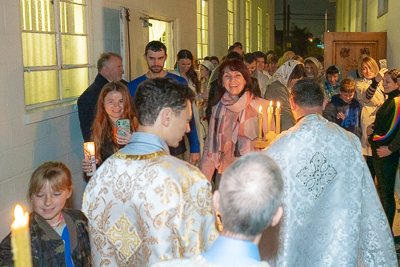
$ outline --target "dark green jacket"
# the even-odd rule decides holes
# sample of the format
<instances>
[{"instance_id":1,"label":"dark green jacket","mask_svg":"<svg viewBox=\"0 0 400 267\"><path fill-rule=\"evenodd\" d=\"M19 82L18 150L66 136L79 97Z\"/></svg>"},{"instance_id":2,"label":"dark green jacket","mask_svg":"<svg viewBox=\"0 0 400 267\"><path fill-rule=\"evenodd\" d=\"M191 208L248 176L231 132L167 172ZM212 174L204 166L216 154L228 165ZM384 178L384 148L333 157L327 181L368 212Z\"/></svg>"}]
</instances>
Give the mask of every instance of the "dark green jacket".
<instances>
[{"instance_id":1,"label":"dark green jacket","mask_svg":"<svg viewBox=\"0 0 400 267\"><path fill-rule=\"evenodd\" d=\"M54 229L40 216L33 212L30 215L30 227L32 255L33 267L44 267L48 266L55 267L66 267L64 251L64 242ZM70 235L71 251L71 255L74 267L89 267L91 266L89 234L88 235L86 218L80 210L64 209L63 214ZM0 266L14 266L12 258L11 243L11 233L0 243Z\"/></svg>"}]
</instances>

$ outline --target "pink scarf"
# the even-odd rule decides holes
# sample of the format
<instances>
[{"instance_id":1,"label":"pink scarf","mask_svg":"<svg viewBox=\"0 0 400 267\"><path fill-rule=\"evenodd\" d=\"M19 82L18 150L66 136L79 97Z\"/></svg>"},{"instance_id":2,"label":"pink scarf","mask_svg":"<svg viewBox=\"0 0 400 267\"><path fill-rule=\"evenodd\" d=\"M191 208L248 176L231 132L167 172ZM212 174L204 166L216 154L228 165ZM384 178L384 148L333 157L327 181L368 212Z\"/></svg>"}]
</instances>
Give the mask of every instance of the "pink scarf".
<instances>
[{"instance_id":1,"label":"pink scarf","mask_svg":"<svg viewBox=\"0 0 400 267\"><path fill-rule=\"evenodd\" d=\"M209 149L208 154L214 163L216 168L218 169L223 151L224 144L223 143L224 129L228 128L232 130L232 149L230 149L236 153L230 154L224 154L224 156L228 162L233 162L234 159L249 152L248 140L256 140L258 127L257 116L258 112L249 104L253 99L249 91L247 92L235 102L227 91L223 96L221 100L213 110L210 121L209 136ZM226 121L226 110L228 110L235 113L233 120ZM224 126L229 123L228 127Z\"/></svg>"}]
</instances>

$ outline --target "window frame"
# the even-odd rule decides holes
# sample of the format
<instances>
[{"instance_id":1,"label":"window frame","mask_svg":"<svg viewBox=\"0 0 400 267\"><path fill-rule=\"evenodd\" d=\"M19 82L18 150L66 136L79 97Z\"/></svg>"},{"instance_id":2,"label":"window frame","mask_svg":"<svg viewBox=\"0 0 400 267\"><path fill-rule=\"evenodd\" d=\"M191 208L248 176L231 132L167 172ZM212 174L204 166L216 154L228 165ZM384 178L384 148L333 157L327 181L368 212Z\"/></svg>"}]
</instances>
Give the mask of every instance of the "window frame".
<instances>
[{"instance_id":1,"label":"window frame","mask_svg":"<svg viewBox=\"0 0 400 267\"><path fill-rule=\"evenodd\" d=\"M262 47L262 10L259 6L257 9L257 35L258 39L257 46L258 51L262 51L263 50Z\"/></svg>"},{"instance_id":2,"label":"window frame","mask_svg":"<svg viewBox=\"0 0 400 267\"><path fill-rule=\"evenodd\" d=\"M209 42L209 1L207 0L196 0L196 28L197 40L196 44L197 54L197 59L199 60L203 60L205 56L209 56L210 51ZM206 47L207 52L204 56L204 47ZM203 8L205 9L207 10L206 15L204 11L203 13ZM207 37L205 39L204 37L204 32ZM204 8L203 6L203 1L205 5ZM204 21L208 21L205 24ZM200 24L199 26L199 22L200 20ZM199 9L200 6L200 11Z\"/></svg>"},{"instance_id":3,"label":"window frame","mask_svg":"<svg viewBox=\"0 0 400 267\"><path fill-rule=\"evenodd\" d=\"M378 7L377 11L378 13L377 18L379 18L384 15L388 13L388 10L389 0L381 0L379 1L378 2Z\"/></svg>"},{"instance_id":4,"label":"window frame","mask_svg":"<svg viewBox=\"0 0 400 267\"><path fill-rule=\"evenodd\" d=\"M227 0L227 17L228 33L227 31L228 37L228 47L234 44L235 40L235 11L236 1L234 0ZM230 3L229 5L230 1L232 4L232 10L229 9ZM232 16L232 21L230 21L230 13ZM233 25L232 26L232 27L229 26ZM231 31L232 29L232 33Z\"/></svg>"},{"instance_id":5,"label":"window frame","mask_svg":"<svg viewBox=\"0 0 400 267\"><path fill-rule=\"evenodd\" d=\"M47 112L52 109L60 109L56 112L64 115L76 111L76 107L66 108L66 106L75 104L79 96L67 97L63 97L62 71L83 68L87 68L88 78L88 86L90 85L92 77L92 72L93 64L90 64L92 60L89 49L91 41L90 12L91 0L83 0L82 3L77 3L72 0L52 0L48 2L53 3L54 21L54 27L52 31L25 30L21 24L21 40L23 33L37 33L55 36L56 61L57 65L45 66L23 66L23 73L29 73L37 71L57 71L57 88L59 95L59 99L52 100L44 102L26 105L26 90L25 77L23 77L24 83L24 102L26 113L24 120L26 124L40 121L40 116L36 115L34 119L29 119L34 112L42 111ZM85 36L86 38L87 63L83 64L65 64L63 60L62 36ZM82 34L63 32L60 25L61 23L61 3L77 5L84 7L84 23L85 33ZM21 6L20 10L21 14L20 18L23 20L23 13L22 0L20 2ZM52 117L51 115L42 115L43 119L48 119Z\"/></svg>"},{"instance_id":6,"label":"window frame","mask_svg":"<svg viewBox=\"0 0 400 267\"><path fill-rule=\"evenodd\" d=\"M252 6L251 0L246 0L245 5L245 47L246 53L250 53L252 51L251 32L251 26L252 14L251 10Z\"/></svg>"}]
</instances>

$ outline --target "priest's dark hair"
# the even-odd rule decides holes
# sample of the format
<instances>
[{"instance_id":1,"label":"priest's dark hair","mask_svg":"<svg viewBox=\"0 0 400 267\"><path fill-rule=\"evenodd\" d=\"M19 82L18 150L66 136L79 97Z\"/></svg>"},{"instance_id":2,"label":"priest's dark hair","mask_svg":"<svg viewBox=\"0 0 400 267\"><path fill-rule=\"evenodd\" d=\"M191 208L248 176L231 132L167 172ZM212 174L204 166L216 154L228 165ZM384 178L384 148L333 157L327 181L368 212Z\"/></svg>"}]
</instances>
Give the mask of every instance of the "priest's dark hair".
<instances>
[{"instance_id":1,"label":"priest's dark hair","mask_svg":"<svg viewBox=\"0 0 400 267\"><path fill-rule=\"evenodd\" d=\"M171 108L175 115L178 116L182 110L186 108L188 99L192 103L195 98L195 93L186 85L178 83L175 79L169 78L155 78L153 79L148 79L139 84L137 91L134 98L134 103L136 108L139 124L145 126L153 126L161 110L168 107Z\"/></svg>"},{"instance_id":2,"label":"priest's dark hair","mask_svg":"<svg viewBox=\"0 0 400 267\"><path fill-rule=\"evenodd\" d=\"M239 234L244 236L245 240L252 241L259 234L270 225L277 210L282 203L284 183L280 169L273 159L264 153L256 152L251 152L235 160L225 171L222 175L221 182L219 189L220 195L220 210L223 227L223 232L228 232L234 234Z\"/></svg>"},{"instance_id":3,"label":"priest's dark hair","mask_svg":"<svg viewBox=\"0 0 400 267\"><path fill-rule=\"evenodd\" d=\"M324 91L321 85L313 80L308 79L300 80L293 85L291 92L291 96L295 104L302 107L315 107L320 106L322 107L324 99Z\"/></svg>"}]
</instances>

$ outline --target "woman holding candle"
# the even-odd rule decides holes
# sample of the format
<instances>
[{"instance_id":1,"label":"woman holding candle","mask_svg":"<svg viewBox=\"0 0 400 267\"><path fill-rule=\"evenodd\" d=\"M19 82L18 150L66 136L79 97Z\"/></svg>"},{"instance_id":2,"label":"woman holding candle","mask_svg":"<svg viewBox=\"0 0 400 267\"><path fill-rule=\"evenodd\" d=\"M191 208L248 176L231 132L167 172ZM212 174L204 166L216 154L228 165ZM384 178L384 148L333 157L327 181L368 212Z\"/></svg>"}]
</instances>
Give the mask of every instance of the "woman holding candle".
<instances>
[{"instance_id":1,"label":"woman holding candle","mask_svg":"<svg viewBox=\"0 0 400 267\"><path fill-rule=\"evenodd\" d=\"M293 85L299 80L305 78L305 68L303 64L298 61L290 60L285 62L282 66L278 68L273 77L273 81L268 87L264 96L264 99L271 100L275 103L280 102L281 114L281 131L287 130L295 124L295 122L290 105L289 98L290 100L290 91Z\"/></svg>"},{"instance_id":2,"label":"woman holding candle","mask_svg":"<svg viewBox=\"0 0 400 267\"><path fill-rule=\"evenodd\" d=\"M201 164L201 170L210 181L215 170L217 170L216 181L216 188L218 188L220 177L226 168L238 157L255 150L255 142L258 136L258 117L262 116L262 125L264 136L268 131L268 117L263 114L259 113L259 106L262 106L262 112L267 111L269 103L263 99L254 96L251 78L250 74L245 64L241 60L232 59L224 62L220 65L218 79L218 90L213 103L212 113L209 126L209 133L205 142L204 151ZM273 122L272 126L273 130L275 126Z\"/></svg>"},{"instance_id":3,"label":"woman holding candle","mask_svg":"<svg viewBox=\"0 0 400 267\"><path fill-rule=\"evenodd\" d=\"M28 199L32 205L33 211L30 215L29 227L32 256L32 262L34 267L48 266L72 266L76 267L81 266L91 266L90 249L90 245L87 227L86 218L80 210L63 209L67 200L71 195L73 187L72 183L71 174L68 168L62 162L46 162L38 167L32 175L28 192ZM0 266L14 266L12 250L18 250L22 244L16 244L16 247L11 247L11 233L0 243Z\"/></svg>"},{"instance_id":4,"label":"woman holding candle","mask_svg":"<svg viewBox=\"0 0 400 267\"><path fill-rule=\"evenodd\" d=\"M136 131L138 123L133 110L131 96L126 86L120 82L110 82L104 86L100 94L97 104L96 116L92 128L92 139L95 144L96 163L100 165L103 162L110 156L127 144L128 144L131 136L131 132ZM124 136L116 133L117 121L120 119L128 119L130 123L130 132L120 127L118 130L126 134ZM89 160L85 158L82 161L82 169L86 172L92 168Z\"/></svg>"}]
</instances>

